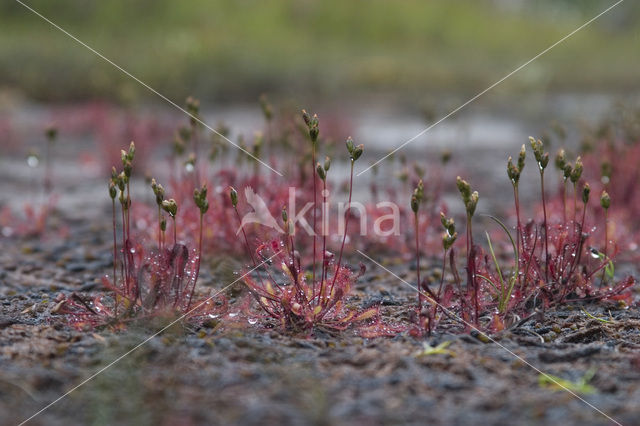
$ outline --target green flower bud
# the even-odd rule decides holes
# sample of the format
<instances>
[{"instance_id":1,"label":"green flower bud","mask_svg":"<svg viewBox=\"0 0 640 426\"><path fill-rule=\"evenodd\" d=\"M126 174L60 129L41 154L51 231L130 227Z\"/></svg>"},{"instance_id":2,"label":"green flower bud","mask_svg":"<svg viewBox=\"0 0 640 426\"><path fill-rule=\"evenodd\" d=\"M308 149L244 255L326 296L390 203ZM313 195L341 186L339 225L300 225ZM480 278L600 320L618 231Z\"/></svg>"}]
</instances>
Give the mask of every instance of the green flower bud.
<instances>
[{"instance_id":1,"label":"green flower bud","mask_svg":"<svg viewBox=\"0 0 640 426\"><path fill-rule=\"evenodd\" d=\"M302 116L305 123L308 127L310 124L311 118L309 114L303 108L302 112Z\"/></svg>"},{"instance_id":2,"label":"green flower bud","mask_svg":"<svg viewBox=\"0 0 640 426\"><path fill-rule=\"evenodd\" d=\"M563 172L566 164L566 160L565 151L564 149L560 149L556 155L555 161L555 165L558 170L562 172Z\"/></svg>"},{"instance_id":3,"label":"green flower bud","mask_svg":"<svg viewBox=\"0 0 640 426\"><path fill-rule=\"evenodd\" d=\"M582 193L582 200L585 205L587 204L589 199L590 193L590 185L587 183L585 183Z\"/></svg>"},{"instance_id":4,"label":"green flower bud","mask_svg":"<svg viewBox=\"0 0 640 426\"><path fill-rule=\"evenodd\" d=\"M129 161L133 161L135 154L135 143L132 141L131 140L128 153L128 157Z\"/></svg>"},{"instance_id":5,"label":"green flower bud","mask_svg":"<svg viewBox=\"0 0 640 426\"><path fill-rule=\"evenodd\" d=\"M207 188L205 183L201 189L194 189L194 201L196 205L200 210L201 214L204 214L208 210L209 204L206 198L207 194Z\"/></svg>"},{"instance_id":6,"label":"green flower bud","mask_svg":"<svg viewBox=\"0 0 640 426\"><path fill-rule=\"evenodd\" d=\"M606 210L610 207L611 202L609 194L608 195L607 191L603 191L600 198L600 203L602 208Z\"/></svg>"},{"instance_id":7,"label":"green flower bud","mask_svg":"<svg viewBox=\"0 0 640 426\"><path fill-rule=\"evenodd\" d=\"M414 191L414 193L411 198L411 203L410 201L411 208L414 213L416 215L419 209L419 201L417 196Z\"/></svg>"},{"instance_id":8,"label":"green flower bud","mask_svg":"<svg viewBox=\"0 0 640 426\"><path fill-rule=\"evenodd\" d=\"M575 165L570 175L570 179L573 184L577 183L580 178L583 171L583 164L580 156L576 160L576 161Z\"/></svg>"},{"instance_id":9,"label":"green flower bud","mask_svg":"<svg viewBox=\"0 0 640 426\"><path fill-rule=\"evenodd\" d=\"M477 191L474 191L471 195L469 202L466 207L467 207L467 212L469 216L473 216L474 213L479 199L479 195Z\"/></svg>"},{"instance_id":10,"label":"green flower bud","mask_svg":"<svg viewBox=\"0 0 640 426\"><path fill-rule=\"evenodd\" d=\"M328 172L330 168L331 162L331 161L330 157L326 156L325 159L324 164L324 168L325 172Z\"/></svg>"},{"instance_id":11,"label":"green flower bud","mask_svg":"<svg viewBox=\"0 0 640 426\"><path fill-rule=\"evenodd\" d=\"M287 211L286 206L283 206L281 215L282 217L283 222L286 224L288 220L288 215Z\"/></svg>"},{"instance_id":12,"label":"green flower bud","mask_svg":"<svg viewBox=\"0 0 640 426\"><path fill-rule=\"evenodd\" d=\"M355 148L353 140L351 137L348 137L346 141L346 146L348 151L351 156L353 155L354 148Z\"/></svg>"},{"instance_id":13,"label":"green flower bud","mask_svg":"<svg viewBox=\"0 0 640 426\"><path fill-rule=\"evenodd\" d=\"M357 161L359 159L363 152L364 146L362 143L354 148L351 158L353 162Z\"/></svg>"},{"instance_id":14,"label":"green flower bud","mask_svg":"<svg viewBox=\"0 0 640 426\"><path fill-rule=\"evenodd\" d=\"M162 203L162 208L173 218L177 217L176 216L178 207L176 202L173 198L168 200L164 200Z\"/></svg>"},{"instance_id":15,"label":"green flower bud","mask_svg":"<svg viewBox=\"0 0 640 426\"><path fill-rule=\"evenodd\" d=\"M526 152L526 148L524 144L523 144L519 153L517 165L518 170L521 174L525 166Z\"/></svg>"},{"instance_id":16,"label":"green flower bud","mask_svg":"<svg viewBox=\"0 0 640 426\"><path fill-rule=\"evenodd\" d=\"M230 197L232 204L234 208L237 207L238 199L238 195L236 190L232 187L230 187Z\"/></svg>"},{"instance_id":17,"label":"green flower bud","mask_svg":"<svg viewBox=\"0 0 640 426\"><path fill-rule=\"evenodd\" d=\"M324 181L325 181L326 177L326 173L325 170L319 162L318 162L316 167L317 173L321 180Z\"/></svg>"},{"instance_id":18,"label":"green flower bud","mask_svg":"<svg viewBox=\"0 0 640 426\"><path fill-rule=\"evenodd\" d=\"M109 194L111 199L114 200L117 194L117 190L115 185L113 181L109 181Z\"/></svg>"},{"instance_id":19,"label":"green flower bud","mask_svg":"<svg viewBox=\"0 0 640 426\"><path fill-rule=\"evenodd\" d=\"M563 179L566 181L571 176L573 168L572 163L568 162L566 162L566 163L563 170Z\"/></svg>"},{"instance_id":20,"label":"green flower bud","mask_svg":"<svg viewBox=\"0 0 640 426\"><path fill-rule=\"evenodd\" d=\"M517 185L520 177L520 170L513 164L512 157L509 157L507 167L507 172L508 176L512 183L512 184Z\"/></svg>"},{"instance_id":21,"label":"green flower bud","mask_svg":"<svg viewBox=\"0 0 640 426\"><path fill-rule=\"evenodd\" d=\"M160 221L160 228L162 232L166 231L166 220L163 216Z\"/></svg>"}]
</instances>

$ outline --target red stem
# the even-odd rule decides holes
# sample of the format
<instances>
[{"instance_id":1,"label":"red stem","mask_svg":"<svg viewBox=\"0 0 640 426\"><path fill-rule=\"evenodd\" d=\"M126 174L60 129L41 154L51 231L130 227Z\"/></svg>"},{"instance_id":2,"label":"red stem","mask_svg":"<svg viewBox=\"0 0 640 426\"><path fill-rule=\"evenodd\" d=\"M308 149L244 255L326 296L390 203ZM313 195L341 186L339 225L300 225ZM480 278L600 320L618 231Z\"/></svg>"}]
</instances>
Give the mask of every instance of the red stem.
<instances>
[{"instance_id":1,"label":"red stem","mask_svg":"<svg viewBox=\"0 0 640 426\"><path fill-rule=\"evenodd\" d=\"M202 212L200 213L199 232L198 255L196 263L194 281L193 279L193 284L189 298L187 308L187 312L190 307L197 282L199 274L200 267L202 254L203 228L203 216ZM175 218L174 220L174 227L175 225Z\"/></svg>"},{"instance_id":2,"label":"red stem","mask_svg":"<svg viewBox=\"0 0 640 426\"><path fill-rule=\"evenodd\" d=\"M419 225L419 218L417 212L414 212L415 230L416 257L417 278L418 298L418 303L419 315L422 308L422 296L421 291L420 270L420 261L419 238L419 231L418 233Z\"/></svg>"},{"instance_id":3,"label":"red stem","mask_svg":"<svg viewBox=\"0 0 640 426\"><path fill-rule=\"evenodd\" d=\"M348 219L352 197L353 181L354 164L354 160L351 160L350 178L349 191L349 195L347 207L345 214L345 224L342 242L337 265L329 292L329 296L331 296L339 271L341 264L342 257L347 234Z\"/></svg>"},{"instance_id":4,"label":"red stem","mask_svg":"<svg viewBox=\"0 0 640 426\"><path fill-rule=\"evenodd\" d=\"M312 294L316 295L315 294L315 284L316 262L316 240L317 218L317 196L316 169L315 171L316 163L316 142L312 142L312 168L313 190L313 259L312 282Z\"/></svg>"},{"instance_id":5,"label":"red stem","mask_svg":"<svg viewBox=\"0 0 640 426\"><path fill-rule=\"evenodd\" d=\"M112 200L112 212L113 234L113 284L116 289L117 287L117 279L116 275L117 265L117 248L116 225L116 216L115 197ZM115 302L115 314L117 317L118 305L118 298L116 293Z\"/></svg>"},{"instance_id":6,"label":"red stem","mask_svg":"<svg viewBox=\"0 0 640 426\"><path fill-rule=\"evenodd\" d=\"M543 226L545 237L545 281L548 281L548 277L549 267L548 262L549 258L548 249L548 235L547 220L546 203L544 187L544 172L541 168L540 172L541 180L541 189L543 209Z\"/></svg>"}]
</instances>

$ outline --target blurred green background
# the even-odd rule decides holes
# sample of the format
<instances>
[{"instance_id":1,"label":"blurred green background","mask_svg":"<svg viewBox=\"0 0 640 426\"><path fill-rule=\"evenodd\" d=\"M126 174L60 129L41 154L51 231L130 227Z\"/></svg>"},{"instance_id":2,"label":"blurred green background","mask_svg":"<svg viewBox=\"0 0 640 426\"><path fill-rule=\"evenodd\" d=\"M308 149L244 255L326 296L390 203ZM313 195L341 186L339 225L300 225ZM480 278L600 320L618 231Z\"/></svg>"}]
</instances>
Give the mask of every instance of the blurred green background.
<instances>
[{"instance_id":1,"label":"blurred green background","mask_svg":"<svg viewBox=\"0 0 640 426\"><path fill-rule=\"evenodd\" d=\"M347 94L391 93L413 95L426 91L463 94L479 92L615 2L611 1L545 0L532 1L510 0L435 1L325 0L321 1L209 0L23 0L27 4L167 96L181 100L190 94L214 101L253 100L262 92L284 96L315 96L325 100ZM124 103L148 99L153 95L16 2L0 2L0 91L16 92L33 100L66 101L100 97ZM593 91L626 91L636 87L640 62L640 2L628 0L524 70L503 89L516 92L530 90Z\"/></svg>"}]
</instances>

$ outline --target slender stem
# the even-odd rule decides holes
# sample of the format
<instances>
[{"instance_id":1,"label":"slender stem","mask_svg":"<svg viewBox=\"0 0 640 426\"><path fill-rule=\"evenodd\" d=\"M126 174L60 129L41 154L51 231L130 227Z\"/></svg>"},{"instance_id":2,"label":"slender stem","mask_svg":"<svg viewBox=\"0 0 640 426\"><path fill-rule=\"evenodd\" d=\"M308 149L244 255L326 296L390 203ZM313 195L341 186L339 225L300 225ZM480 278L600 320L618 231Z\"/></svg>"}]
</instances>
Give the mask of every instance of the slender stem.
<instances>
[{"instance_id":1,"label":"slender stem","mask_svg":"<svg viewBox=\"0 0 640 426\"><path fill-rule=\"evenodd\" d=\"M129 283L128 274L126 254L127 249L126 238L126 233L125 208L123 205L122 212L122 251L124 276L123 277L124 281L123 286L126 296L129 297L129 286L128 288Z\"/></svg>"},{"instance_id":2,"label":"slender stem","mask_svg":"<svg viewBox=\"0 0 640 426\"><path fill-rule=\"evenodd\" d=\"M473 242L472 224L471 215L467 213L467 245L468 247L467 258L468 285L473 289L474 297L475 321L477 326L479 323L479 289L477 283L475 272L475 254Z\"/></svg>"},{"instance_id":3,"label":"slender stem","mask_svg":"<svg viewBox=\"0 0 640 426\"><path fill-rule=\"evenodd\" d=\"M577 186L575 182L573 185L573 197L574 204L573 213L574 231L575 233L575 226L577 210Z\"/></svg>"},{"instance_id":4,"label":"slender stem","mask_svg":"<svg viewBox=\"0 0 640 426\"><path fill-rule=\"evenodd\" d=\"M173 225L174 241L174 247L177 243L177 231L176 220L175 216L172 216L173 221Z\"/></svg>"},{"instance_id":5,"label":"slender stem","mask_svg":"<svg viewBox=\"0 0 640 426\"><path fill-rule=\"evenodd\" d=\"M605 235L604 233L605 239L604 251L605 259L608 255L608 209L605 209L604 211L605 225L604 229Z\"/></svg>"},{"instance_id":6,"label":"slender stem","mask_svg":"<svg viewBox=\"0 0 640 426\"><path fill-rule=\"evenodd\" d=\"M113 285L117 290L117 278L116 274L117 266L117 248L116 225L116 214L115 197L112 200L112 212L113 234ZM115 296L115 314L117 317L118 305L118 296L116 291Z\"/></svg>"},{"instance_id":7,"label":"slender stem","mask_svg":"<svg viewBox=\"0 0 640 426\"><path fill-rule=\"evenodd\" d=\"M323 182L323 202L322 207L323 205L322 218L322 248L321 259L322 263L321 276L321 283L323 283L326 278L327 271L325 258L326 248L326 237L327 229L325 229L325 224L328 219L325 215L328 214L328 211L325 211L326 202L327 198L326 193L327 195L327 191L326 178ZM315 295L315 288L314 293Z\"/></svg>"},{"instance_id":8,"label":"slender stem","mask_svg":"<svg viewBox=\"0 0 640 426\"><path fill-rule=\"evenodd\" d=\"M562 193L563 211L563 223L566 223L566 179L563 178L562 187Z\"/></svg>"},{"instance_id":9,"label":"slender stem","mask_svg":"<svg viewBox=\"0 0 640 426\"><path fill-rule=\"evenodd\" d=\"M549 258L548 249L548 237L547 218L546 203L544 185L544 170L540 168L541 185L541 189L543 209L543 226L545 237L545 281L548 281L549 266L548 263Z\"/></svg>"},{"instance_id":10,"label":"slender stem","mask_svg":"<svg viewBox=\"0 0 640 426\"><path fill-rule=\"evenodd\" d=\"M317 218L317 190L316 173L315 169L316 165L316 142L312 142L312 165L311 172L312 170L313 188L313 259L312 282L312 293L315 294L315 288L316 258L316 240Z\"/></svg>"},{"instance_id":11,"label":"slender stem","mask_svg":"<svg viewBox=\"0 0 640 426\"><path fill-rule=\"evenodd\" d=\"M194 281L193 279L193 284L189 298L187 308L187 312L190 307L197 282L199 274L200 267L202 254L203 228L203 215L201 211L200 215L199 228L198 256L196 263Z\"/></svg>"},{"instance_id":12,"label":"slender stem","mask_svg":"<svg viewBox=\"0 0 640 426\"><path fill-rule=\"evenodd\" d=\"M414 212L415 232L416 257L416 265L418 296L418 304L419 314L422 309L422 294L421 290L420 269L420 260L419 237L419 218L417 212Z\"/></svg>"},{"instance_id":13,"label":"slender stem","mask_svg":"<svg viewBox=\"0 0 640 426\"><path fill-rule=\"evenodd\" d=\"M161 208L159 204L158 207L158 249L160 253L162 250L162 239L161 241L162 233L161 225L162 217Z\"/></svg>"},{"instance_id":14,"label":"slender stem","mask_svg":"<svg viewBox=\"0 0 640 426\"><path fill-rule=\"evenodd\" d=\"M351 160L350 174L349 195L346 212L345 213L345 223L343 237L337 265L329 292L329 297L332 293L339 271L341 264L342 257L347 234L348 220L352 197L353 182L354 166L354 159Z\"/></svg>"},{"instance_id":15,"label":"slender stem","mask_svg":"<svg viewBox=\"0 0 640 426\"><path fill-rule=\"evenodd\" d=\"M514 196L514 200L516 212L516 221L517 219L516 228L516 248L517 252L516 254L518 261L516 267L516 278L518 283L520 283L519 264L519 255L522 251L524 245L521 239L525 237L522 236L522 230L520 217L519 194L519 188L517 183L514 183L513 186Z\"/></svg>"}]
</instances>

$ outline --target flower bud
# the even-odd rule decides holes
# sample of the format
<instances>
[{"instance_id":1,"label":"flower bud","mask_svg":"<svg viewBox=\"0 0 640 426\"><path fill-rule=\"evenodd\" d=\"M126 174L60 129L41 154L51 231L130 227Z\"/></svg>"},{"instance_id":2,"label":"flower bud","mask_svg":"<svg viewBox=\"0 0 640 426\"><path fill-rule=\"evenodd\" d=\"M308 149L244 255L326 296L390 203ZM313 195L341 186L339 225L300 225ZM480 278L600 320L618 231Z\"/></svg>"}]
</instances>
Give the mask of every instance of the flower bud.
<instances>
[{"instance_id":1,"label":"flower bud","mask_svg":"<svg viewBox=\"0 0 640 426\"><path fill-rule=\"evenodd\" d=\"M324 164L324 168L325 172L328 172L329 168L330 170L331 161L330 157L326 156L325 159Z\"/></svg>"},{"instance_id":2,"label":"flower bud","mask_svg":"<svg viewBox=\"0 0 640 426\"><path fill-rule=\"evenodd\" d=\"M130 143L128 154L128 159L131 161L133 161L135 154L135 144L132 140Z\"/></svg>"},{"instance_id":3,"label":"flower bud","mask_svg":"<svg viewBox=\"0 0 640 426\"><path fill-rule=\"evenodd\" d=\"M566 160L565 151L564 149L560 149L556 155L555 160L555 165L558 170L562 172L563 172L566 164Z\"/></svg>"},{"instance_id":4,"label":"flower bud","mask_svg":"<svg viewBox=\"0 0 640 426\"><path fill-rule=\"evenodd\" d=\"M419 207L419 201L417 196L414 191L414 193L411 198L411 203L410 201L411 208L415 215L416 214L417 214Z\"/></svg>"},{"instance_id":5,"label":"flower bud","mask_svg":"<svg viewBox=\"0 0 640 426\"><path fill-rule=\"evenodd\" d=\"M321 180L324 181L326 180L326 174L325 170L319 162L318 162L316 167L317 173Z\"/></svg>"},{"instance_id":6,"label":"flower bud","mask_svg":"<svg viewBox=\"0 0 640 426\"><path fill-rule=\"evenodd\" d=\"M351 137L348 137L346 141L346 146L348 151L351 156L353 155L354 148L355 148L353 140Z\"/></svg>"},{"instance_id":7,"label":"flower bud","mask_svg":"<svg viewBox=\"0 0 640 426\"><path fill-rule=\"evenodd\" d=\"M570 162L566 162L566 163L563 170L563 179L566 181L571 176L573 168L572 164Z\"/></svg>"},{"instance_id":8,"label":"flower bud","mask_svg":"<svg viewBox=\"0 0 640 426\"><path fill-rule=\"evenodd\" d=\"M281 216L282 214L282 219L285 224L287 223L288 219L288 215L287 211L286 206L283 206Z\"/></svg>"},{"instance_id":9,"label":"flower bud","mask_svg":"<svg viewBox=\"0 0 640 426\"><path fill-rule=\"evenodd\" d=\"M230 187L230 197L232 204L234 208L237 207L238 199L238 195L236 190L232 187Z\"/></svg>"},{"instance_id":10,"label":"flower bud","mask_svg":"<svg viewBox=\"0 0 640 426\"><path fill-rule=\"evenodd\" d=\"M354 148L352 155L352 157L351 157L353 162L357 161L359 159L363 152L364 146L362 143Z\"/></svg>"},{"instance_id":11,"label":"flower bud","mask_svg":"<svg viewBox=\"0 0 640 426\"><path fill-rule=\"evenodd\" d=\"M518 168L514 165L512 161L512 157L509 157L507 167L507 172L508 176L512 183L512 184L517 185L520 177L520 172Z\"/></svg>"},{"instance_id":12,"label":"flower bud","mask_svg":"<svg viewBox=\"0 0 640 426\"><path fill-rule=\"evenodd\" d=\"M582 200L585 205L587 204L589 199L590 193L590 185L587 183L585 183L582 193Z\"/></svg>"},{"instance_id":13,"label":"flower bud","mask_svg":"<svg viewBox=\"0 0 640 426\"><path fill-rule=\"evenodd\" d=\"M583 171L583 164L580 156L576 160L576 161L575 165L570 175L570 179L572 183L576 184L579 180Z\"/></svg>"},{"instance_id":14,"label":"flower bud","mask_svg":"<svg viewBox=\"0 0 640 426\"><path fill-rule=\"evenodd\" d=\"M602 208L606 210L610 207L611 202L609 194L608 195L607 191L603 191L600 198L600 203Z\"/></svg>"},{"instance_id":15,"label":"flower bud","mask_svg":"<svg viewBox=\"0 0 640 426\"><path fill-rule=\"evenodd\" d=\"M526 148L524 144L522 144L521 149L519 153L517 165L518 170L521 174L525 166L526 152Z\"/></svg>"},{"instance_id":16,"label":"flower bud","mask_svg":"<svg viewBox=\"0 0 640 426\"><path fill-rule=\"evenodd\" d=\"M113 181L110 181L109 184L109 194L112 200L115 200L115 198L117 194L117 190L115 185Z\"/></svg>"},{"instance_id":17,"label":"flower bud","mask_svg":"<svg viewBox=\"0 0 640 426\"><path fill-rule=\"evenodd\" d=\"M302 116L304 121L307 126L309 126L311 118L307 111L303 109L302 112Z\"/></svg>"},{"instance_id":18,"label":"flower bud","mask_svg":"<svg viewBox=\"0 0 640 426\"><path fill-rule=\"evenodd\" d=\"M162 208L173 218L177 217L176 216L178 207L176 202L173 198L168 200L164 200L162 203Z\"/></svg>"}]
</instances>

